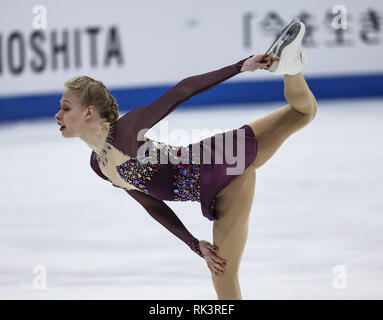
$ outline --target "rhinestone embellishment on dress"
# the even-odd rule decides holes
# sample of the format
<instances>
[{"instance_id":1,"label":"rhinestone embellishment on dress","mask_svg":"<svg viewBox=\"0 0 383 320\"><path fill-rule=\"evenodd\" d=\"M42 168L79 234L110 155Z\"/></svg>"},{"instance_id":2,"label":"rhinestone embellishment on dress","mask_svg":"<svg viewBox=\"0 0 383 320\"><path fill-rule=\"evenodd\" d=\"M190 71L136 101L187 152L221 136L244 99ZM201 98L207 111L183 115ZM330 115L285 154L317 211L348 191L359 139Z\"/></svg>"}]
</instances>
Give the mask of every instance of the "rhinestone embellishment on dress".
<instances>
[{"instance_id":1,"label":"rhinestone embellishment on dress","mask_svg":"<svg viewBox=\"0 0 383 320\"><path fill-rule=\"evenodd\" d=\"M188 147L176 147L157 142L147 139L145 146L145 155L132 158L116 168L121 177L128 183L147 193L148 193L147 184L152 179L153 175L159 171L162 166L172 165L174 174L173 191L174 201L200 201L200 165L192 163L192 149ZM185 154L188 155L188 163L182 163L174 164L178 161L183 158ZM161 163L161 154L165 155L169 163Z\"/></svg>"}]
</instances>

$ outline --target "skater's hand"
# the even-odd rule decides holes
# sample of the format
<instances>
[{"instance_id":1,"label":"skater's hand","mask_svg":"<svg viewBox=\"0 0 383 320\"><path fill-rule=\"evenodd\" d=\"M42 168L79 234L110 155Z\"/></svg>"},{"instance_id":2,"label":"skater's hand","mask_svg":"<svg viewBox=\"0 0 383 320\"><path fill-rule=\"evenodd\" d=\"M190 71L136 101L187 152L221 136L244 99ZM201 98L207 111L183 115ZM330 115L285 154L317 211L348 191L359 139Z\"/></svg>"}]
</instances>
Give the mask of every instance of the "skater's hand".
<instances>
[{"instance_id":1,"label":"skater's hand","mask_svg":"<svg viewBox=\"0 0 383 320\"><path fill-rule=\"evenodd\" d=\"M226 263L226 261L218 256L217 257L216 253L218 249L217 247L204 240L200 240L199 243L200 250L202 253L204 258L207 263L209 269L217 275L224 272L224 267Z\"/></svg>"},{"instance_id":2,"label":"skater's hand","mask_svg":"<svg viewBox=\"0 0 383 320\"><path fill-rule=\"evenodd\" d=\"M278 61L278 59L270 55L266 55L260 54L261 55L256 55L248 59L244 62L242 66L241 71L249 71L253 72L257 70L258 69L268 69L272 62L274 61Z\"/></svg>"}]
</instances>

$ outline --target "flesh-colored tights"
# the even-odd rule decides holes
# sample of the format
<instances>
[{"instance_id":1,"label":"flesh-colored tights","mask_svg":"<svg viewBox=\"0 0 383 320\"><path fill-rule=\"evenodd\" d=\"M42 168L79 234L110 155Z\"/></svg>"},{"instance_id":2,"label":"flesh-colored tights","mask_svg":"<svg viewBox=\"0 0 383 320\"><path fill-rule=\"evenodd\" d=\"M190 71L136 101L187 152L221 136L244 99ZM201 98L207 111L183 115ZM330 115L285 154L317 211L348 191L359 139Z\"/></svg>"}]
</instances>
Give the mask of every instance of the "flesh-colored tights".
<instances>
[{"instance_id":1,"label":"flesh-colored tights","mask_svg":"<svg viewBox=\"0 0 383 320\"><path fill-rule=\"evenodd\" d=\"M213 222L213 240L218 249L217 255L226 260L225 270L223 274L216 275L212 271L212 280L217 294L217 298L221 300L236 299L242 299L238 275L241 258L246 244L250 214L255 190L256 170L264 164L278 149L287 138L310 122L316 116L317 104L314 96L308 87L301 73L292 76L284 75L284 95L289 104L267 115L248 124L253 130L258 142L258 152L255 160L244 172L227 185L216 195L215 208L218 219Z\"/></svg>"}]
</instances>

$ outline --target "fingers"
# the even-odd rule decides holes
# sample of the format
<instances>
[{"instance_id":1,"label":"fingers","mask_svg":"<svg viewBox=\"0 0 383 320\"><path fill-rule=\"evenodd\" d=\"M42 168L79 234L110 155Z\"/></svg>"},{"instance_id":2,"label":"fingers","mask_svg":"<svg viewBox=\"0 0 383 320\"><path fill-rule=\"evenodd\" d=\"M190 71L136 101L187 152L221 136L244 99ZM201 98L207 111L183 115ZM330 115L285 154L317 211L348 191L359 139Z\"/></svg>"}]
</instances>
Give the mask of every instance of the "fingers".
<instances>
[{"instance_id":1,"label":"fingers","mask_svg":"<svg viewBox=\"0 0 383 320\"><path fill-rule=\"evenodd\" d=\"M272 61L276 61L278 59L269 54L266 55L262 56L262 60L259 62L267 62L267 63Z\"/></svg>"},{"instance_id":2,"label":"fingers","mask_svg":"<svg viewBox=\"0 0 383 320\"><path fill-rule=\"evenodd\" d=\"M226 265L226 261L223 259L219 257L213 253L209 254L211 255L206 255L205 258L206 261L209 265L218 266L223 269L224 269L225 265Z\"/></svg>"},{"instance_id":3,"label":"fingers","mask_svg":"<svg viewBox=\"0 0 383 320\"><path fill-rule=\"evenodd\" d=\"M215 246L209 243L209 248L214 252L218 250L219 249Z\"/></svg>"},{"instance_id":4,"label":"fingers","mask_svg":"<svg viewBox=\"0 0 383 320\"><path fill-rule=\"evenodd\" d=\"M205 250L206 253L204 257L207 263L209 270L217 276L224 273L224 268L226 264L226 260L220 257L215 253L218 251L218 247L207 242L204 244L208 250Z\"/></svg>"},{"instance_id":5,"label":"fingers","mask_svg":"<svg viewBox=\"0 0 383 320\"><path fill-rule=\"evenodd\" d=\"M224 273L224 269L226 264L226 261L223 259L219 257L214 253L212 253L212 255L208 257L207 257L206 261L210 270L215 273L216 277L217 276Z\"/></svg>"},{"instance_id":6,"label":"fingers","mask_svg":"<svg viewBox=\"0 0 383 320\"><path fill-rule=\"evenodd\" d=\"M216 255L213 255L212 258L216 263L218 263L224 267L226 264L226 260L223 259Z\"/></svg>"},{"instance_id":7,"label":"fingers","mask_svg":"<svg viewBox=\"0 0 383 320\"><path fill-rule=\"evenodd\" d=\"M220 268L219 264L214 264L212 265L208 264L208 267L212 273L213 273L217 276L224 273L224 270L221 268Z\"/></svg>"},{"instance_id":8,"label":"fingers","mask_svg":"<svg viewBox=\"0 0 383 320\"><path fill-rule=\"evenodd\" d=\"M264 54L259 54L261 55L257 55L254 57L252 58L256 61L254 62L260 63L265 61L261 61L263 60L265 56Z\"/></svg>"},{"instance_id":9,"label":"fingers","mask_svg":"<svg viewBox=\"0 0 383 320\"><path fill-rule=\"evenodd\" d=\"M216 262L222 265L223 267L226 263L226 260L218 256L216 253L218 249L218 247L214 246L211 258Z\"/></svg>"},{"instance_id":10,"label":"fingers","mask_svg":"<svg viewBox=\"0 0 383 320\"><path fill-rule=\"evenodd\" d=\"M272 62L277 61L279 61L279 59L275 57L274 57L271 55L265 55L263 59L259 62L264 63L266 63L268 68L270 66Z\"/></svg>"},{"instance_id":11,"label":"fingers","mask_svg":"<svg viewBox=\"0 0 383 320\"><path fill-rule=\"evenodd\" d=\"M261 69L268 70L271 65L274 61L279 61L279 59L275 57L270 54L264 55L265 54L261 54L252 57L248 59L249 61L247 68L248 71L256 71L257 69Z\"/></svg>"},{"instance_id":12,"label":"fingers","mask_svg":"<svg viewBox=\"0 0 383 320\"><path fill-rule=\"evenodd\" d=\"M210 258L208 262L207 260L208 265L210 265L213 269L222 271L223 273L224 269L224 264L219 264L221 263L217 262L211 258L211 260Z\"/></svg>"},{"instance_id":13,"label":"fingers","mask_svg":"<svg viewBox=\"0 0 383 320\"><path fill-rule=\"evenodd\" d=\"M214 261L223 265L227 264L226 263L226 261L218 256L216 253L218 249L216 246L211 246L212 253L211 257Z\"/></svg>"}]
</instances>

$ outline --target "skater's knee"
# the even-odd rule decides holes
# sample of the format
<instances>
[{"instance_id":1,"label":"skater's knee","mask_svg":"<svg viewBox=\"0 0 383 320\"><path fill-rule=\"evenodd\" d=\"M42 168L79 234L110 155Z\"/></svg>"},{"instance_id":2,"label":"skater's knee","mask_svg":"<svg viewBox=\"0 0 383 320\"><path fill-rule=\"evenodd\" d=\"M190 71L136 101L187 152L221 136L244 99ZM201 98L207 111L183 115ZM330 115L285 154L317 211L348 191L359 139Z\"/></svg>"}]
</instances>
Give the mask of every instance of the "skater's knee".
<instances>
[{"instance_id":1,"label":"skater's knee","mask_svg":"<svg viewBox=\"0 0 383 320\"><path fill-rule=\"evenodd\" d=\"M303 108L303 106L300 106L299 110L296 106L291 106L293 109L301 115L299 122L300 122L300 127L304 127L314 119L316 115L317 109L318 104L314 96L311 93L312 97Z\"/></svg>"},{"instance_id":2,"label":"skater's knee","mask_svg":"<svg viewBox=\"0 0 383 320\"><path fill-rule=\"evenodd\" d=\"M311 90L307 90L299 94L295 94L294 96L287 99L291 108L295 111L301 115L300 122L305 125L314 119L317 111L318 104L316 99L314 95Z\"/></svg>"},{"instance_id":3,"label":"skater's knee","mask_svg":"<svg viewBox=\"0 0 383 320\"><path fill-rule=\"evenodd\" d=\"M316 99L313 93L311 91L312 103L312 108L311 117L311 121L315 118L317 111L318 104Z\"/></svg>"},{"instance_id":4,"label":"skater's knee","mask_svg":"<svg viewBox=\"0 0 383 320\"><path fill-rule=\"evenodd\" d=\"M311 122L315 117L317 112L317 108L318 104L316 99L313 93L310 91L309 93L310 97L310 101L306 118L307 123Z\"/></svg>"}]
</instances>

